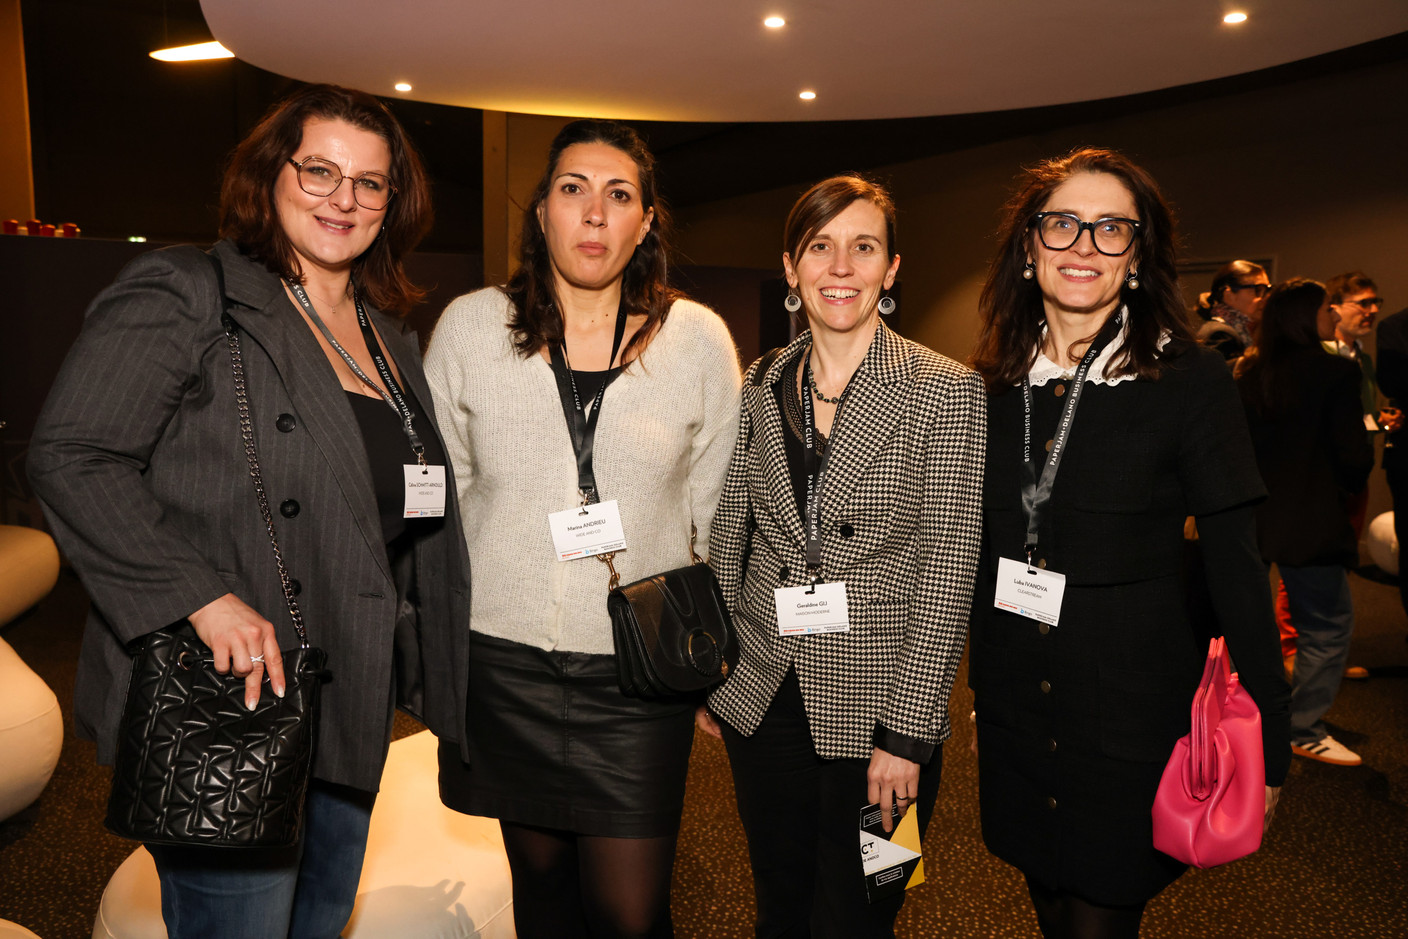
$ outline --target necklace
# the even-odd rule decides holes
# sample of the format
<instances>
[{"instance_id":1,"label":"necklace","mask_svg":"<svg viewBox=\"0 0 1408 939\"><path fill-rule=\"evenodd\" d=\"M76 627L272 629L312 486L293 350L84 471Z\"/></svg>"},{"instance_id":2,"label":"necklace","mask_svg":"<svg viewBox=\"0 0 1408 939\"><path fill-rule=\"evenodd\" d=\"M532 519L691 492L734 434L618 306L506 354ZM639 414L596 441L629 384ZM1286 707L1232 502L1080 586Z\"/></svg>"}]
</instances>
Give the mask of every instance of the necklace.
<instances>
[{"instance_id":1,"label":"necklace","mask_svg":"<svg viewBox=\"0 0 1408 939\"><path fill-rule=\"evenodd\" d=\"M839 405L841 398L841 394L834 398L830 398L821 393L817 386L814 373L810 373L808 377L810 381L810 390L817 400L828 404Z\"/></svg>"}]
</instances>

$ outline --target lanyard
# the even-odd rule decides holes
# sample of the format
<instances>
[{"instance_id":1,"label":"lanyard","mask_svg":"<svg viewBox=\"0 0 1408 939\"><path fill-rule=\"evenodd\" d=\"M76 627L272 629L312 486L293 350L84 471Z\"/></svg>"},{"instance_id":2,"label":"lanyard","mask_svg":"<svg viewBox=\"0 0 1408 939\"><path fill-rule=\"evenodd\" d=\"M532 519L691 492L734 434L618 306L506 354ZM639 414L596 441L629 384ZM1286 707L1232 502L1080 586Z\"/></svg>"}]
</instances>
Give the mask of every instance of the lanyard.
<instances>
[{"instance_id":1,"label":"lanyard","mask_svg":"<svg viewBox=\"0 0 1408 939\"><path fill-rule=\"evenodd\" d=\"M614 379L615 375L608 372L592 402L589 414L584 410L574 377L566 358L565 343L559 343L549 347L551 365L554 373L573 446L578 468L578 487L585 505L599 501L592 464L595 432L606 388ZM618 309L609 369L614 364L624 336L627 316L623 303Z\"/></svg>"},{"instance_id":2,"label":"lanyard","mask_svg":"<svg viewBox=\"0 0 1408 939\"><path fill-rule=\"evenodd\" d=\"M1024 399L1024 435L1022 501L1026 522L1026 542L1024 546L1029 566L1038 540L1038 531L1050 501L1055 478L1066 446L1073 420L1089 369L1120 327L1123 319L1122 313L1112 318L1113 328L1108 326L1101 331L1080 361L1070 385L1049 454L1038 482L1032 455L1032 394L1029 378L1024 375L1022 384Z\"/></svg>"},{"instance_id":3,"label":"lanyard","mask_svg":"<svg viewBox=\"0 0 1408 939\"><path fill-rule=\"evenodd\" d=\"M832 447L828 445L826 455L817 454L817 434L812 397L810 358L812 352L808 349L801 380L801 397L804 431L803 467L806 479L805 528L805 545L808 573L814 575L814 583L819 582L822 563L822 543L820 527L820 500L825 480L825 475ZM850 387L849 382L842 394L832 426L831 441L835 439L841 411Z\"/></svg>"},{"instance_id":4,"label":"lanyard","mask_svg":"<svg viewBox=\"0 0 1408 939\"><path fill-rule=\"evenodd\" d=\"M391 371L359 296L354 293L354 301L358 322L370 355L385 385L385 390L368 377L353 358L336 339L312 305L306 292L300 284L288 282L289 288L311 320L357 378L374 390L401 418L403 430L420 466L426 466L425 447L413 426L414 416L402 390Z\"/></svg>"}]
</instances>

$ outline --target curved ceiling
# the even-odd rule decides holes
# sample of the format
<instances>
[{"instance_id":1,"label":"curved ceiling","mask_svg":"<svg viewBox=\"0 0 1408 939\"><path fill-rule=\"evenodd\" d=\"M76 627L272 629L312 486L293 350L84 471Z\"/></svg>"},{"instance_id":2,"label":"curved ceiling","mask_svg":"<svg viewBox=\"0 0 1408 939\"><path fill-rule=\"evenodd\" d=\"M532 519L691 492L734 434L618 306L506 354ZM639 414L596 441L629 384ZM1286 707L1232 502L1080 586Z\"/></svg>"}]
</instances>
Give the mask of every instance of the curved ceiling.
<instances>
[{"instance_id":1,"label":"curved ceiling","mask_svg":"<svg viewBox=\"0 0 1408 939\"><path fill-rule=\"evenodd\" d=\"M247 63L300 80L334 82L393 97L395 82L412 84L407 97L435 103L526 113L678 121L800 121L933 116L1063 104L1144 92L1243 73L1314 56L1408 30L1408 2L1397 0L1178 0L967 0L588 0L200 0L213 35ZM1230 10L1244 10L1250 19L1237 27L1220 20ZM786 17L786 27L767 30L761 22L768 14ZM799 100L802 90L815 91L815 101Z\"/></svg>"}]
</instances>

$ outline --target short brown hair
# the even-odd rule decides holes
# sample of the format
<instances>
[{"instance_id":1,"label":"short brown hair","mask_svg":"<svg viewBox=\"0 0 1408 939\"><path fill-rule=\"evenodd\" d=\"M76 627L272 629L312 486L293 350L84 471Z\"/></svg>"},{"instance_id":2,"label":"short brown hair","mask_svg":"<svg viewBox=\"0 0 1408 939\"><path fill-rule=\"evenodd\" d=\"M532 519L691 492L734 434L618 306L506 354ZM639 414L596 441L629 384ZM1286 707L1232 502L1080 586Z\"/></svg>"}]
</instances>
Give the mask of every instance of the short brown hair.
<instances>
[{"instance_id":1,"label":"short brown hair","mask_svg":"<svg viewBox=\"0 0 1408 939\"><path fill-rule=\"evenodd\" d=\"M1331 304L1339 304L1343 302L1346 295L1366 291L1377 292L1378 288L1374 281L1363 271L1356 271L1340 274L1332 278L1324 285Z\"/></svg>"},{"instance_id":2,"label":"short brown hair","mask_svg":"<svg viewBox=\"0 0 1408 939\"><path fill-rule=\"evenodd\" d=\"M383 138L391 153L390 174L397 191L387 208L382 231L369 248L352 263L353 281L379 309L404 315L425 293L406 277L401 261L429 231L433 218L428 181L421 161L400 123L380 101L366 93L329 84L306 85L273 106L232 154L222 182L220 235L233 240L243 253L262 262L273 274L301 284L302 272L291 242L281 226L273 197L276 180L301 143L308 120L341 120Z\"/></svg>"},{"instance_id":3,"label":"short brown hair","mask_svg":"<svg viewBox=\"0 0 1408 939\"><path fill-rule=\"evenodd\" d=\"M1225 265L1215 273L1210 287L1209 298L1211 302L1221 302L1228 289L1246 286L1252 278L1267 275L1266 267L1248 260L1234 260Z\"/></svg>"},{"instance_id":4,"label":"short brown hair","mask_svg":"<svg viewBox=\"0 0 1408 939\"><path fill-rule=\"evenodd\" d=\"M817 183L801 195L790 211L784 227L784 250L794 263L809 241L834 219L856 201L865 200L876 206L884 216L886 228L886 252L891 260L896 254L896 210L889 192L880 184L857 174L847 174L828 178Z\"/></svg>"}]
</instances>

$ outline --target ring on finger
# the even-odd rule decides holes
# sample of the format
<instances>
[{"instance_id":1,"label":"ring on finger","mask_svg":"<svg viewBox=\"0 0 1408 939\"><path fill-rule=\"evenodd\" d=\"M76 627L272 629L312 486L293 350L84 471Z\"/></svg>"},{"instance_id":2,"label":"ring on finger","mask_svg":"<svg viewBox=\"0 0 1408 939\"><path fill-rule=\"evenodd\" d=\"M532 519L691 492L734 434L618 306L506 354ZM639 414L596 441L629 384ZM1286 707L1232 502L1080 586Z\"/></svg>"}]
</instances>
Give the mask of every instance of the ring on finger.
<instances>
[{"instance_id":1,"label":"ring on finger","mask_svg":"<svg viewBox=\"0 0 1408 939\"><path fill-rule=\"evenodd\" d=\"M262 655L252 656L250 658L251 663L257 663L262 664L264 661L264 656Z\"/></svg>"}]
</instances>

